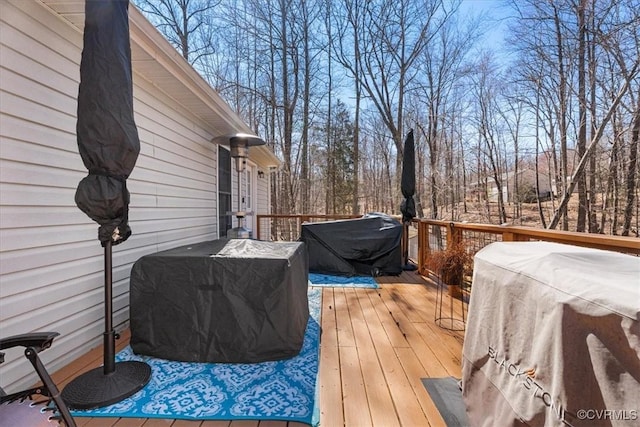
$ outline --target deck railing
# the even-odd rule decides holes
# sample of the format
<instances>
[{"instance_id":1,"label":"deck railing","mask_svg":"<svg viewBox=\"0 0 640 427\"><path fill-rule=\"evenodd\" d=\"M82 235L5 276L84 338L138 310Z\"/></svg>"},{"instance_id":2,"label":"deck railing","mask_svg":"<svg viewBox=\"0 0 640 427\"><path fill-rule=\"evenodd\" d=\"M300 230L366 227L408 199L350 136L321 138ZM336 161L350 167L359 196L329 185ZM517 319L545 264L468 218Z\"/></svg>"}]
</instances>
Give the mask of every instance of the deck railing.
<instances>
[{"instance_id":1,"label":"deck railing","mask_svg":"<svg viewBox=\"0 0 640 427\"><path fill-rule=\"evenodd\" d=\"M547 241L620 252L638 256L640 252L640 239L635 237L626 237L574 232L551 230L520 226L504 226L423 219L415 219L412 226L417 227L417 241L410 252L416 261L421 274L428 273L428 259L432 252L442 250L456 241L462 241L468 252L474 254L488 244L498 241Z\"/></svg>"},{"instance_id":2,"label":"deck railing","mask_svg":"<svg viewBox=\"0 0 640 427\"><path fill-rule=\"evenodd\" d=\"M640 238L551 230L520 226L506 226L425 219L414 219L408 234L409 240L409 256L417 263L421 273L426 273L427 259L432 252L442 250L456 240L462 241L470 254L474 254L488 244L498 241L546 241L615 251L640 256ZM300 236L301 224L311 222L356 218L361 216L352 215L291 214L287 215L271 214L269 215L257 215L257 228L255 237L261 240L274 241L296 241Z\"/></svg>"},{"instance_id":3,"label":"deck railing","mask_svg":"<svg viewBox=\"0 0 640 427\"><path fill-rule=\"evenodd\" d=\"M295 241L299 239L301 230L301 225L306 222L314 222L360 218L362 215L333 215L311 214L293 214L289 215L281 214L268 214L266 215L260 214L256 216L257 222L255 237L260 240L273 241Z\"/></svg>"}]
</instances>

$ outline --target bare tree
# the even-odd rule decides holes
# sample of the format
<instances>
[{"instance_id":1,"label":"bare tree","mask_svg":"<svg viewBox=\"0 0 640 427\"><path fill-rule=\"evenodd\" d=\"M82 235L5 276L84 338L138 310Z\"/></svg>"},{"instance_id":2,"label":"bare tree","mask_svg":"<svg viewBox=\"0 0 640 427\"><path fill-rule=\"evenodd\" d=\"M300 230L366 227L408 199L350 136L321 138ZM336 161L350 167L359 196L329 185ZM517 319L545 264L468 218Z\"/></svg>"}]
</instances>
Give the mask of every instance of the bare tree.
<instances>
[{"instance_id":1,"label":"bare tree","mask_svg":"<svg viewBox=\"0 0 640 427\"><path fill-rule=\"evenodd\" d=\"M312 93L314 77L318 78L314 74L314 65L324 46L318 48L318 44L322 45L327 44L322 40L317 40L313 34L313 30L320 15L320 2L313 4L303 1L300 6L301 24L296 31L301 31L302 46L302 72L303 76L302 85L302 104L303 102L302 115L301 144L300 150L301 154L300 177L300 202L301 212L306 213L310 212L310 181L309 158L309 133L313 121L312 112L313 106ZM330 69L328 75L332 75Z\"/></svg>"},{"instance_id":2,"label":"bare tree","mask_svg":"<svg viewBox=\"0 0 640 427\"><path fill-rule=\"evenodd\" d=\"M381 0L362 3L355 0L343 0L343 10L347 11L341 21L336 20L339 38L349 37L348 42L339 44L335 50L337 59L358 84L386 127L396 147L396 167L398 171L402 156L403 132L405 97L414 82L418 70L415 65L426 46L450 17L455 7L447 8L442 0L402 0L391 2ZM399 174L395 179L399 184Z\"/></svg>"},{"instance_id":3,"label":"bare tree","mask_svg":"<svg viewBox=\"0 0 640 427\"><path fill-rule=\"evenodd\" d=\"M470 71L470 65L464 62L475 45L474 41L478 36L479 26L477 21L472 21L465 28L460 28L458 22L453 17L441 25L437 35L428 41L419 61L420 73L417 77L415 96L419 99L418 105L423 107L427 115L419 127L422 131L428 147L430 167L429 172L430 185L433 190L441 184L437 182L440 148L444 148L444 139L441 132L445 125L454 128L452 117L458 117L454 112L446 110L460 104L452 99L461 95L456 89L463 83L465 77ZM432 190L430 201L431 214L432 218L439 218L437 192Z\"/></svg>"},{"instance_id":4,"label":"bare tree","mask_svg":"<svg viewBox=\"0 0 640 427\"><path fill-rule=\"evenodd\" d=\"M214 44L210 16L215 8L220 4L220 0L134 0L135 5L150 19L165 36L169 42L173 44L190 64L196 65L203 57L214 54Z\"/></svg>"},{"instance_id":5,"label":"bare tree","mask_svg":"<svg viewBox=\"0 0 640 427\"><path fill-rule=\"evenodd\" d=\"M572 8L571 0L556 0L540 2L532 0L513 1L513 5L518 14L518 18L512 26L512 45L517 47L521 55L520 65L534 75L538 74L534 67L544 67L545 73L537 81L537 86L546 92L541 104L543 108L547 106L550 108L546 114L553 119L554 134L548 136L559 142L559 152L552 153L558 160L555 183L559 192L564 193L567 187L569 175L568 137L570 116L571 77L575 67L573 59L577 48L571 41L576 40L574 23L575 14ZM568 218L566 212L562 212L562 229L568 230Z\"/></svg>"},{"instance_id":6,"label":"bare tree","mask_svg":"<svg viewBox=\"0 0 640 427\"><path fill-rule=\"evenodd\" d=\"M577 96L579 116L578 121L578 136L577 140L578 156L583 157L586 149L587 127L587 110L586 81L586 42L587 26L585 14L585 10L587 5L587 0L579 0L576 6L577 12L578 40L577 68L578 74L578 96ZM586 230L586 224L588 207L587 190L587 182L585 174L579 176L578 185L578 199L579 197L576 231L583 232Z\"/></svg>"},{"instance_id":7,"label":"bare tree","mask_svg":"<svg viewBox=\"0 0 640 427\"><path fill-rule=\"evenodd\" d=\"M637 216L637 207L635 204L635 199L637 176L637 165L638 151L640 144L640 97L638 97L638 103L635 111L631 134L631 142L629 152L630 156L629 159L626 183L627 202L624 211L624 220L622 234L624 236L630 235L631 225L635 207ZM636 230L636 237L640 231Z\"/></svg>"},{"instance_id":8,"label":"bare tree","mask_svg":"<svg viewBox=\"0 0 640 427\"><path fill-rule=\"evenodd\" d=\"M514 217L519 218L521 214L521 197L519 184L520 162L520 135L524 113L525 103L521 95L514 95L509 93L511 85L505 84L501 92L501 96L504 101L504 106L499 109L498 113L502 119L511 142L513 146L513 183L511 200L514 205ZM507 194L511 194L509 188Z\"/></svg>"},{"instance_id":9,"label":"bare tree","mask_svg":"<svg viewBox=\"0 0 640 427\"><path fill-rule=\"evenodd\" d=\"M347 70L354 85L353 90L355 99L354 112L353 155L354 168L356 172L356 176L360 176L360 128L362 105L362 86L357 76L361 66L361 39L364 29L364 6L362 2L347 0L326 0L328 12L327 17L327 32L329 47L329 54L328 61L330 68L334 57L340 65ZM354 184L353 188L354 194L352 212L359 213L360 209L359 202L360 198L359 179ZM332 82L332 75L329 71L328 81Z\"/></svg>"},{"instance_id":10,"label":"bare tree","mask_svg":"<svg viewBox=\"0 0 640 427\"><path fill-rule=\"evenodd\" d=\"M581 158L571 179L569 184L566 189L557 211L548 227L553 230L557 225L561 216L566 215L566 210L569 199L570 199L578 178L584 171L588 157L595 148L601 137L608 122L611 118L621 100L626 93L629 87L630 81L633 80L638 72L639 63L636 63L630 74L629 78L625 80L625 82L610 106L608 111L602 121L584 154Z\"/></svg>"},{"instance_id":11,"label":"bare tree","mask_svg":"<svg viewBox=\"0 0 640 427\"><path fill-rule=\"evenodd\" d=\"M494 80L491 59L489 56L484 56L480 62L474 89L477 106L477 122L480 138L484 147L483 153L486 157L489 163L491 175L496 188L498 205L499 223L505 223L507 219L503 189L504 185L503 176L504 171L502 158L503 158L498 142L499 136L501 132L498 123L499 108L498 103L498 91L496 81Z\"/></svg>"}]
</instances>

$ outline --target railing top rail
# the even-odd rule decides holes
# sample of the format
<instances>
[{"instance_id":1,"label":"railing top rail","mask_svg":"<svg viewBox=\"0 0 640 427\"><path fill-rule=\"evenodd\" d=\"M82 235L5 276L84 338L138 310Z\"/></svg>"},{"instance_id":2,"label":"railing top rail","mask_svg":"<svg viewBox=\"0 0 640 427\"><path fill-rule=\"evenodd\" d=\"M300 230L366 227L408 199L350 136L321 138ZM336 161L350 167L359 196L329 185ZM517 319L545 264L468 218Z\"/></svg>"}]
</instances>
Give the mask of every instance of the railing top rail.
<instances>
[{"instance_id":1,"label":"railing top rail","mask_svg":"<svg viewBox=\"0 0 640 427\"><path fill-rule=\"evenodd\" d=\"M340 214L330 215L324 214L258 214L257 217L264 218L305 218L309 217L311 218L334 219L352 219L359 218L363 215Z\"/></svg>"},{"instance_id":2,"label":"railing top rail","mask_svg":"<svg viewBox=\"0 0 640 427\"><path fill-rule=\"evenodd\" d=\"M333 219L354 219L363 218L363 214L257 214L256 217L259 218L280 218L284 219L289 218L310 218ZM389 215L389 216L398 220L401 220L402 216L400 215ZM415 218L414 221L418 221Z\"/></svg>"},{"instance_id":3,"label":"railing top rail","mask_svg":"<svg viewBox=\"0 0 640 427\"><path fill-rule=\"evenodd\" d=\"M524 226L498 225L449 221L420 218L412 220L419 225L432 225L450 228L452 225L455 230L501 235L503 240L541 240L616 251L631 254L640 255L640 238L634 237L605 235L599 234L565 231L541 229ZM309 221L315 219L343 219L360 218L362 215L336 214L259 214L257 219L300 219L304 221ZM260 221L258 221L258 233L260 230Z\"/></svg>"},{"instance_id":4,"label":"railing top rail","mask_svg":"<svg viewBox=\"0 0 640 427\"><path fill-rule=\"evenodd\" d=\"M606 235L589 233L542 229L523 226L508 226L485 224L458 222L428 219L416 219L415 222L448 227L452 224L456 229L497 234L504 234L509 233L515 235L531 238L557 242L564 242L576 245L606 248L613 250L637 254L640 254L640 239L635 237Z\"/></svg>"}]
</instances>

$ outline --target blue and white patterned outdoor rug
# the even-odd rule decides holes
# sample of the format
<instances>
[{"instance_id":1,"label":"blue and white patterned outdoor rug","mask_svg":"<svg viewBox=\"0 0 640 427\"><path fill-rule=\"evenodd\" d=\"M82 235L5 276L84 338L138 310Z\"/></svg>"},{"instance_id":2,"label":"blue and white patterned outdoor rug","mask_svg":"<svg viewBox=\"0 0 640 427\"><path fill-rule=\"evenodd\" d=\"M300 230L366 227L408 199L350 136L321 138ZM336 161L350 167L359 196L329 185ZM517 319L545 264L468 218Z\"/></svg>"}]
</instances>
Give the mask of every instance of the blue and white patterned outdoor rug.
<instances>
[{"instance_id":1,"label":"blue and white patterned outdoor rug","mask_svg":"<svg viewBox=\"0 0 640 427\"><path fill-rule=\"evenodd\" d=\"M129 398L109 406L92 410L72 411L73 416L86 417L130 417L199 420L235 420L240 419L263 420L296 421L316 426L319 422L319 411L317 407L317 392L316 388L319 362L319 350L321 289L309 289L309 301L310 317L305 334L303 346L298 356L286 360L248 364L194 363L170 361L134 354L129 346L116 355L116 361L137 360L148 362L152 370L151 380L144 388Z\"/></svg>"},{"instance_id":2,"label":"blue and white patterned outdoor rug","mask_svg":"<svg viewBox=\"0 0 640 427\"><path fill-rule=\"evenodd\" d=\"M337 287L346 287L369 288L380 288L374 277L369 276L351 276L351 277L313 273L309 273L309 281L312 286Z\"/></svg>"}]
</instances>

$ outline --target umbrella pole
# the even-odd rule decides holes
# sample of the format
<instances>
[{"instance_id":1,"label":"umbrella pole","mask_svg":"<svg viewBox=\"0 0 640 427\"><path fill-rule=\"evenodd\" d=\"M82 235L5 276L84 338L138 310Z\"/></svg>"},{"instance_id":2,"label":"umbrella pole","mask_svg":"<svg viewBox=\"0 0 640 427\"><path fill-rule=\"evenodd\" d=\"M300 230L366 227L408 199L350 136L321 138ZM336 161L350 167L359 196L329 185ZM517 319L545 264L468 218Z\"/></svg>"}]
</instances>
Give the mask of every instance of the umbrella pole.
<instances>
[{"instance_id":1,"label":"umbrella pole","mask_svg":"<svg viewBox=\"0 0 640 427\"><path fill-rule=\"evenodd\" d=\"M104 254L105 304L105 331L103 335L104 351L104 361L103 370L105 375L112 374L115 370L115 333L113 327L113 307L112 298L113 294L112 287L112 242L108 241L105 245L104 250Z\"/></svg>"},{"instance_id":2,"label":"umbrella pole","mask_svg":"<svg viewBox=\"0 0 640 427\"><path fill-rule=\"evenodd\" d=\"M405 221L403 223L403 232L402 247L403 255L402 253L403 259L403 270L408 271L414 271L418 268L409 262L409 222Z\"/></svg>"},{"instance_id":3,"label":"umbrella pole","mask_svg":"<svg viewBox=\"0 0 640 427\"><path fill-rule=\"evenodd\" d=\"M112 279L112 241L107 241L104 247L104 257L105 331L103 335L104 349L104 362L103 366L91 370L82 374L71 381L62 391L62 398L71 409L92 409L107 406L120 401L132 395L141 389L149 382L151 375L151 369L148 364L138 361L124 361L115 363L115 339L116 335L113 328Z\"/></svg>"},{"instance_id":4,"label":"umbrella pole","mask_svg":"<svg viewBox=\"0 0 640 427\"><path fill-rule=\"evenodd\" d=\"M403 226L403 240L402 238L403 261L405 266L409 263L408 254L408 243L409 235L408 237L409 229L408 222L404 221Z\"/></svg>"}]
</instances>

